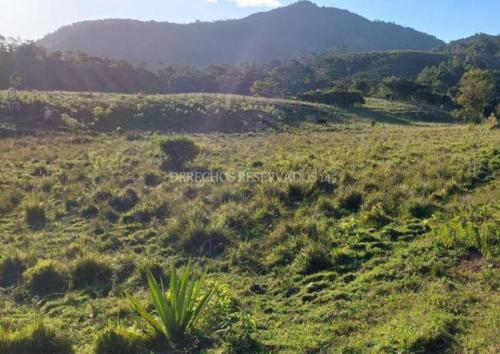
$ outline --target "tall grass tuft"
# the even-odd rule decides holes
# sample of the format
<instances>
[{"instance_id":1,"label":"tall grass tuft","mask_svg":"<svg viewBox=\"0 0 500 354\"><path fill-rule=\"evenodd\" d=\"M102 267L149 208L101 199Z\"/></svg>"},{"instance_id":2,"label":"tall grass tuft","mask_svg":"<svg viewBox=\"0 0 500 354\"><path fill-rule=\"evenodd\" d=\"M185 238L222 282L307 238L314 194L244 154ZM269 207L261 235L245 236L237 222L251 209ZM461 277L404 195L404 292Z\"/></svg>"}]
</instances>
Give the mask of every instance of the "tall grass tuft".
<instances>
[{"instance_id":1,"label":"tall grass tuft","mask_svg":"<svg viewBox=\"0 0 500 354\"><path fill-rule=\"evenodd\" d=\"M196 322L201 316L203 312L207 307L214 293L214 288L210 287L202 296L202 288L204 284L206 272L200 278L195 279L191 264L188 264L182 274L178 275L175 265L171 267L168 288L166 290L162 281L158 282L154 277L150 271L148 274L148 286L155 311L150 313L140 303L137 299L130 295L126 295L132 304L140 323L144 324L155 334L165 338L173 344L178 344L184 339L186 335L194 326Z\"/></svg>"}]
</instances>

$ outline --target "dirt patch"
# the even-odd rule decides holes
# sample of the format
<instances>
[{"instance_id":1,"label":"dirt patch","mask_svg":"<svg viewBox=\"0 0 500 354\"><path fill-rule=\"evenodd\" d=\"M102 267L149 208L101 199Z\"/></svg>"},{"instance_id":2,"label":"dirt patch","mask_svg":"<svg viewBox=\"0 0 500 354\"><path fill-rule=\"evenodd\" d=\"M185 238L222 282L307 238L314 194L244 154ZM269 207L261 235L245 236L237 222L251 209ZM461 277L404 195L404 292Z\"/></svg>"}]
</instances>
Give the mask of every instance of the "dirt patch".
<instances>
[{"instance_id":1,"label":"dirt patch","mask_svg":"<svg viewBox=\"0 0 500 354\"><path fill-rule=\"evenodd\" d=\"M462 258L459 263L456 267L456 270L460 272L477 272L481 271L486 264L486 262L484 258L481 254L477 253L471 253Z\"/></svg>"}]
</instances>

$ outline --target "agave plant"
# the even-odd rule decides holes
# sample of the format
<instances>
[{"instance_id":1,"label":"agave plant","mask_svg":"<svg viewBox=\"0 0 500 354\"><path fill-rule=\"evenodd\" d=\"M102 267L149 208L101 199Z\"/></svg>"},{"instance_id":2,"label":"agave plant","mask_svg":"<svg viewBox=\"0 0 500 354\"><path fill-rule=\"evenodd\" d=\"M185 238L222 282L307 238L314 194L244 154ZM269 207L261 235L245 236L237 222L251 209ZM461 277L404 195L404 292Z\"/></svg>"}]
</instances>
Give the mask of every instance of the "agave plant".
<instances>
[{"instance_id":1,"label":"agave plant","mask_svg":"<svg viewBox=\"0 0 500 354\"><path fill-rule=\"evenodd\" d=\"M154 277L151 272L148 272L148 285L154 309L151 313L144 308L137 299L129 295L127 295L133 306L139 320L147 325L152 332L164 337L173 343L178 343L183 339L188 331L192 329L195 323L199 318L211 299L214 293L214 287L210 287L202 296L201 292L205 281L206 272L199 279L195 279L191 264L188 264L182 274L178 275L175 267L171 266L168 289L165 289L163 281L158 282Z\"/></svg>"}]
</instances>

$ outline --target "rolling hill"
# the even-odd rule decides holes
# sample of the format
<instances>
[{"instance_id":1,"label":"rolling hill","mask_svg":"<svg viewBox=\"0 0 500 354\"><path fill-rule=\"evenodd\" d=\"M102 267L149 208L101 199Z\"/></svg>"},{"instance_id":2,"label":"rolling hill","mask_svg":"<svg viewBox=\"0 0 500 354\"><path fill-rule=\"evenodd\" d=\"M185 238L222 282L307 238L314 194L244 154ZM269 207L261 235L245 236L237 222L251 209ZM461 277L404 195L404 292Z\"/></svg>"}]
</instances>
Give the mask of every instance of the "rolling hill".
<instances>
[{"instance_id":1,"label":"rolling hill","mask_svg":"<svg viewBox=\"0 0 500 354\"><path fill-rule=\"evenodd\" d=\"M50 51L81 51L90 55L128 61L137 64L145 62L151 69L158 69L165 65L176 65L200 67L215 64L261 63L277 59L299 58L313 52L332 51L336 53L351 53L369 51L400 50L428 50L445 44L433 36L394 24L377 21L371 21L348 11L335 8L320 7L308 1L300 1L292 5L261 13L257 13L242 19L212 22L199 22L188 24L179 24L163 22L143 22L134 20L114 19L81 22L66 26L40 40L38 44L45 47Z\"/></svg>"}]
</instances>

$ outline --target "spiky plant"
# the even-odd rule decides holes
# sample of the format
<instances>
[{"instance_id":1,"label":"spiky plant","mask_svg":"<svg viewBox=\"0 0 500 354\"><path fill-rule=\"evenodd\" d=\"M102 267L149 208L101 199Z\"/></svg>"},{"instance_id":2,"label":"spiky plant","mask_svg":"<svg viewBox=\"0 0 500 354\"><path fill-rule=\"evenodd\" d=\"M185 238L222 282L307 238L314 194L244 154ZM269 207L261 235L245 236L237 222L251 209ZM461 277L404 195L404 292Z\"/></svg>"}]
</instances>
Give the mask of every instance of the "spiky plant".
<instances>
[{"instance_id":1,"label":"spiky plant","mask_svg":"<svg viewBox=\"0 0 500 354\"><path fill-rule=\"evenodd\" d=\"M127 295L133 306L139 321L146 325L152 332L164 337L172 343L179 343L192 328L201 315L211 299L214 293L214 288L211 287L202 295L202 288L205 281L206 273L203 273L201 277L196 279L193 272L191 264L188 264L181 275L178 275L175 265L171 267L168 289L165 289L163 281L158 282L154 277L150 271L147 275L148 281L148 286L154 308L153 312L148 312L140 303L137 299L129 295Z\"/></svg>"}]
</instances>

